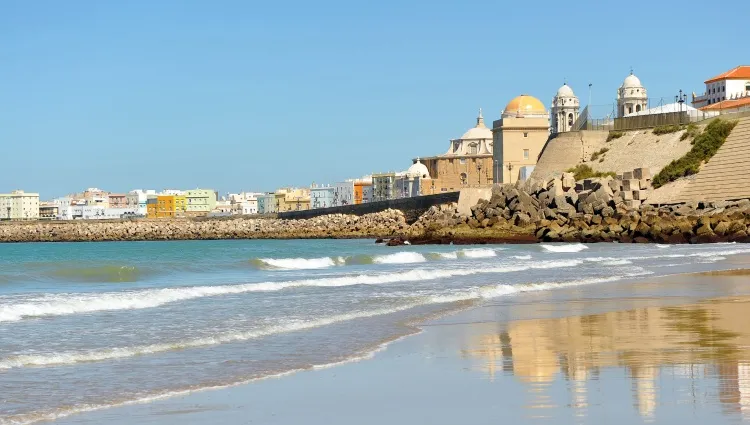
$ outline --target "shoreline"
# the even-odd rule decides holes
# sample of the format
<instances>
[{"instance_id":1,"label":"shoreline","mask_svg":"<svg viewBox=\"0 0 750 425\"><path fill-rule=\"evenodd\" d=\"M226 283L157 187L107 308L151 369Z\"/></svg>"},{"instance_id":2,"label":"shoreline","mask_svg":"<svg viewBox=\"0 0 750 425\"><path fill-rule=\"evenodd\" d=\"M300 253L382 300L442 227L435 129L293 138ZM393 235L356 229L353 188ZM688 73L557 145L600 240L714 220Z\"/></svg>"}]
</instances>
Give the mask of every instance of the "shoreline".
<instances>
[{"instance_id":1,"label":"shoreline","mask_svg":"<svg viewBox=\"0 0 750 425\"><path fill-rule=\"evenodd\" d=\"M83 412L72 412L56 419L62 424L107 423L127 423L135 418L147 419L157 414L159 423L203 423L217 419L212 415L220 415L223 423L233 423L251 414L263 416L276 407L266 407L264 403L258 403L259 409L251 409L245 401L254 396L269 400L274 406L282 402L273 399L274 395L262 395L269 384L278 389L288 390L290 385L299 386L301 381L315 383L325 380L328 392L334 388L327 385L342 385L345 392L352 391L351 385L358 386L359 379L345 379L339 383L336 376L352 374L370 376L373 370L386 367L383 373L390 373L391 363L404 359L419 357L424 344L434 344L435 332L439 333L455 327L479 327L491 325L494 314L487 317L485 311L489 313L500 308L511 308L514 303L500 302L491 304L470 304L443 312L432 314L400 325L411 327L412 331L379 343L367 352L347 359L310 367L226 385L178 392L171 396L150 397L143 400L120 403L116 406L104 406ZM674 299L652 295L642 299L624 298L625 304L617 301L621 296L614 295L611 299L597 297L597 286L592 284L582 302L591 303L592 313L627 311L637 305L665 308L676 305L697 304L702 300L714 302L715 297L699 294L678 297ZM750 274L748 256L738 256L741 268L671 274L652 278L642 277L617 281L619 287L633 287L648 285L652 287L663 288L687 278L691 280L717 280L737 278ZM505 324L520 320L540 320L534 317L547 317L548 313L530 311L500 322ZM736 300L738 296L750 299L750 284L745 295L723 295L718 301ZM210 407L220 400L225 404L228 399L232 408L218 409ZM346 423L345 419L329 422L330 417L307 423ZM577 297L575 288L560 288L561 292ZM267 423L296 423L281 417ZM456 345L455 338L441 338L447 345ZM566 312L569 307L560 301L554 304ZM718 264L729 266L736 261L726 261ZM597 303L605 303L605 308L597 307ZM532 306L539 302L531 297ZM460 398L459 403L468 401ZM409 373L408 369L399 372ZM448 372L434 371L439 374ZM553 314L549 317L559 317Z\"/></svg>"}]
</instances>

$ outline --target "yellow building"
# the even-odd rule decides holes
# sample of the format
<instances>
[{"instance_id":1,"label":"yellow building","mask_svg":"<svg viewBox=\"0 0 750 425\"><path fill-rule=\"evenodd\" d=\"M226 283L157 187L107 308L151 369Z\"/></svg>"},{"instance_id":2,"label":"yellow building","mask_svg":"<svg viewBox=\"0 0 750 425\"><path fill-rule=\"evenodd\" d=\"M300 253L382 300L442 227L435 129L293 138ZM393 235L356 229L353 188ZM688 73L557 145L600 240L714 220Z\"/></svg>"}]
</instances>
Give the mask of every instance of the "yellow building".
<instances>
[{"instance_id":1,"label":"yellow building","mask_svg":"<svg viewBox=\"0 0 750 425\"><path fill-rule=\"evenodd\" d=\"M542 102L533 96L522 95L515 98L508 103L499 120L494 121L492 131L493 135L494 183L516 183L519 179L523 179L530 174L549 137L550 131L549 115Z\"/></svg>"},{"instance_id":2,"label":"yellow building","mask_svg":"<svg viewBox=\"0 0 750 425\"><path fill-rule=\"evenodd\" d=\"M173 218L175 215L175 195L157 195L157 207L156 218Z\"/></svg>"},{"instance_id":3,"label":"yellow building","mask_svg":"<svg viewBox=\"0 0 750 425\"><path fill-rule=\"evenodd\" d=\"M306 210L310 209L310 190L306 188L286 188L277 190L274 195L275 201L276 211L279 212Z\"/></svg>"},{"instance_id":4,"label":"yellow building","mask_svg":"<svg viewBox=\"0 0 750 425\"><path fill-rule=\"evenodd\" d=\"M187 197L184 195L174 195L175 214L173 214L177 217L184 217L187 209Z\"/></svg>"}]
</instances>

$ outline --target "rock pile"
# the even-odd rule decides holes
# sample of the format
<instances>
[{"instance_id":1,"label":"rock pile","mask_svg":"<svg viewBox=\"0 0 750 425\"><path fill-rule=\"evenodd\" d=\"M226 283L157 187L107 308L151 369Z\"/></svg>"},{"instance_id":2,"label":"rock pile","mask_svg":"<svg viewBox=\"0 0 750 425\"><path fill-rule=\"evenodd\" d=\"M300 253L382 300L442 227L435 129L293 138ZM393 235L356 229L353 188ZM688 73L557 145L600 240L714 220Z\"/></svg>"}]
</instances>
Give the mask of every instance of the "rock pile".
<instances>
[{"instance_id":1,"label":"rock pile","mask_svg":"<svg viewBox=\"0 0 750 425\"><path fill-rule=\"evenodd\" d=\"M589 179L578 182L569 174L543 181L527 181L523 185L494 187L490 200L482 200L471 209L471 217L450 216L447 212L432 212L432 222L424 221L420 225L426 229L449 225L457 226L455 230L443 229L441 235L460 235L463 226L476 230L471 237L476 238L484 232L488 238L497 238L491 230L500 229L510 236L532 235L538 241L626 242L696 243L728 241L750 242L750 200L657 207L641 203L641 193L645 197L649 191L650 179L644 170L635 170L631 178L620 179L609 177ZM640 199L628 199L633 195ZM628 172L622 177L631 177Z\"/></svg>"},{"instance_id":2,"label":"rock pile","mask_svg":"<svg viewBox=\"0 0 750 425\"><path fill-rule=\"evenodd\" d=\"M100 241L170 240L207 239L306 238L333 238L382 237L404 234L408 227L403 214L397 210L387 210L382 212L360 216L338 214L318 217L305 220L291 220L252 218L241 218L225 220L180 220L86 221L51 222L10 222L0 224L0 242L15 242Z\"/></svg>"}]
</instances>

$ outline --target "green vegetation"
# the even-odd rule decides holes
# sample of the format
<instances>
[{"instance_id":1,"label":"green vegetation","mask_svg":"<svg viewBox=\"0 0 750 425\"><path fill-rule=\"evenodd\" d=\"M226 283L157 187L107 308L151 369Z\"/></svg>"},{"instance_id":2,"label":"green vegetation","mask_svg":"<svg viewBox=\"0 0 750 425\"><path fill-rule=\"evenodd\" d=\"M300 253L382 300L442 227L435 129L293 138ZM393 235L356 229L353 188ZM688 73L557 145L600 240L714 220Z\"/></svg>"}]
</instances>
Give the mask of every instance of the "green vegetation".
<instances>
[{"instance_id":1,"label":"green vegetation","mask_svg":"<svg viewBox=\"0 0 750 425\"><path fill-rule=\"evenodd\" d=\"M685 132L681 135L680 140L682 141L688 138L692 138L694 139L699 133L699 127L694 123L690 123L687 127Z\"/></svg>"},{"instance_id":2,"label":"green vegetation","mask_svg":"<svg viewBox=\"0 0 750 425\"><path fill-rule=\"evenodd\" d=\"M584 179L609 176L614 177L617 175L613 172L596 172L589 166L585 164L580 164L575 167L567 170L566 171L574 174L574 177L576 181Z\"/></svg>"},{"instance_id":3,"label":"green vegetation","mask_svg":"<svg viewBox=\"0 0 750 425\"><path fill-rule=\"evenodd\" d=\"M679 125L674 124L676 125L666 125L655 127L652 132L653 134L658 135L668 134L677 132L681 130L683 128Z\"/></svg>"},{"instance_id":4,"label":"green vegetation","mask_svg":"<svg viewBox=\"0 0 750 425\"><path fill-rule=\"evenodd\" d=\"M623 136L624 134L624 132L616 131L610 131L606 140L606 142L610 142L611 141L619 138Z\"/></svg>"},{"instance_id":5,"label":"green vegetation","mask_svg":"<svg viewBox=\"0 0 750 425\"><path fill-rule=\"evenodd\" d=\"M685 156L673 161L665 167L653 178L652 183L655 188L660 187L679 178L697 173L702 163L708 161L718 150L723 144L738 121L728 121L720 119L716 119L706 126L703 132L694 137L691 143L693 147Z\"/></svg>"},{"instance_id":6,"label":"green vegetation","mask_svg":"<svg viewBox=\"0 0 750 425\"><path fill-rule=\"evenodd\" d=\"M604 154L610 150L607 148L602 148L600 151L593 153L590 160L593 161L594 161Z\"/></svg>"}]
</instances>

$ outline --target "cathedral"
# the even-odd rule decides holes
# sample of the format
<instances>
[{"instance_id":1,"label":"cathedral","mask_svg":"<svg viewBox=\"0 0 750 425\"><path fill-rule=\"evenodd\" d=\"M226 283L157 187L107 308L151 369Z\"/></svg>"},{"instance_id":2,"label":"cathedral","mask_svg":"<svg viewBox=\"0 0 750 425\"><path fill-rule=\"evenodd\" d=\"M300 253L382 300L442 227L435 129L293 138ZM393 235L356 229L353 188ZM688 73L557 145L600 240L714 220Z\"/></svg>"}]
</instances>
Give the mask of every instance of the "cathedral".
<instances>
[{"instance_id":1,"label":"cathedral","mask_svg":"<svg viewBox=\"0 0 750 425\"><path fill-rule=\"evenodd\" d=\"M449 149L443 155L413 159L414 165L422 165L426 168L429 180L422 182L420 190L422 194L428 194L455 191L465 187L472 187L483 186L492 184L493 178L493 137L492 132L485 124L481 108L475 126L466 131L460 138L450 140Z\"/></svg>"}]
</instances>

